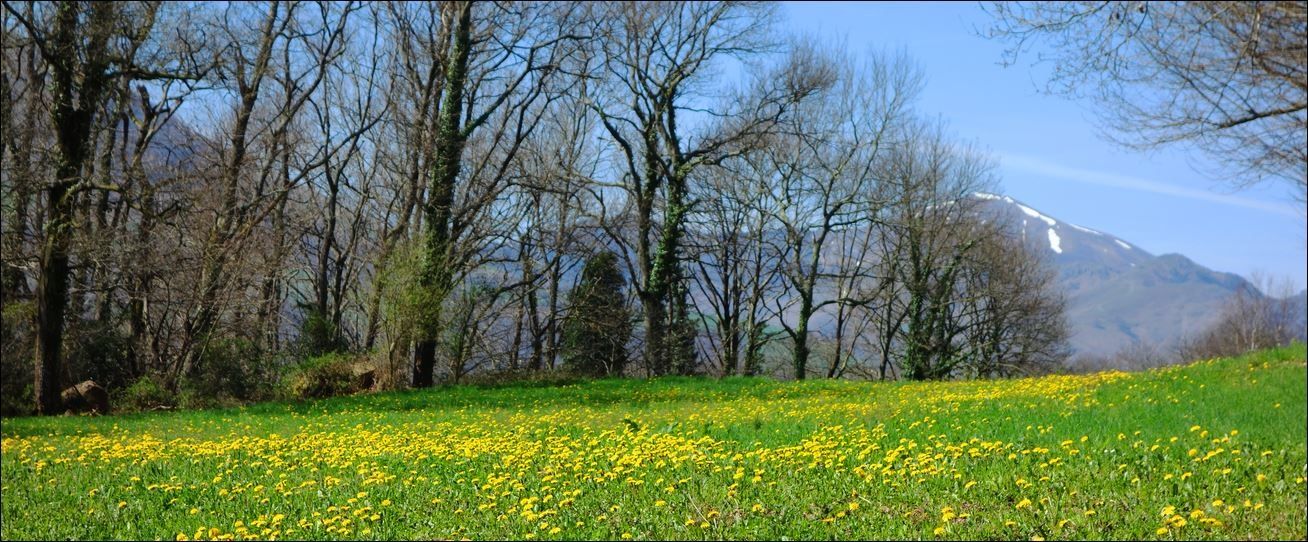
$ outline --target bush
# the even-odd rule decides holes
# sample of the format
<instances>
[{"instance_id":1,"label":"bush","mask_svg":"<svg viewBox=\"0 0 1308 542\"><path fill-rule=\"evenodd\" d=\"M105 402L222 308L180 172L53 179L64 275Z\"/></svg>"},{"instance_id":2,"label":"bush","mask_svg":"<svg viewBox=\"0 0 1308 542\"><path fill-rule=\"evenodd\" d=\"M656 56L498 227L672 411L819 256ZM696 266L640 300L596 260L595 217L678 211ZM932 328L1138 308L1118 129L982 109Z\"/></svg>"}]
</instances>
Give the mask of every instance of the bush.
<instances>
[{"instance_id":1,"label":"bush","mask_svg":"<svg viewBox=\"0 0 1308 542\"><path fill-rule=\"evenodd\" d=\"M348 346L336 325L318 310L311 308L306 308L304 319L300 326L300 332L294 348L303 356L314 357L346 350Z\"/></svg>"},{"instance_id":2,"label":"bush","mask_svg":"<svg viewBox=\"0 0 1308 542\"><path fill-rule=\"evenodd\" d=\"M29 301L6 300L0 315L0 415L7 416L30 414L34 406L33 390L34 378L34 336L32 325L35 305Z\"/></svg>"},{"instance_id":3,"label":"bush","mask_svg":"<svg viewBox=\"0 0 1308 542\"><path fill-rule=\"evenodd\" d=\"M107 390L121 390L134 382L132 364L132 349L130 337L121 333L115 321L83 321L74 319L70 323L65 334L64 361L65 365L63 378L66 386L85 380L93 380Z\"/></svg>"},{"instance_id":4,"label":"bush","mask_svg":"<svg viewBox=\"0 0 1308 542\"><path fill-rule=\"evenodd\" d=\"M183 379L179 388L179 400L187 396L190 401L182 401L182 408L190 408L186 403L208 406L230 404L267 398L272 390L270 383L275 372L271 370L274 361L267 358L261 350L249 340L238 338L223 338L210 341L196 366Z\"/></svg>"},{"instance_id":5,"label":"bush","mask_svg":"<svg viewBox=\"0 0 1308 542\"><path fill-rule=\"evenodd\" d=\"M177 397L171 393L155 379L150 377L142 377L123 390L114 404L119 407L129 410L149 410L161 407L177 407Z\"/></svg>"},{"instance_id":6,"label":"bush","mask_svg":"<svg viewBox=\"0 0 1308 542\"><path fill-rule=\"evenodd\" d=\"M350 393L354 389L353 366L353 357L339 354L329 354L308 359L291 369L283 379L286 394L290 397L299 399L324 398Z\"/></svg>"}]
</instances>

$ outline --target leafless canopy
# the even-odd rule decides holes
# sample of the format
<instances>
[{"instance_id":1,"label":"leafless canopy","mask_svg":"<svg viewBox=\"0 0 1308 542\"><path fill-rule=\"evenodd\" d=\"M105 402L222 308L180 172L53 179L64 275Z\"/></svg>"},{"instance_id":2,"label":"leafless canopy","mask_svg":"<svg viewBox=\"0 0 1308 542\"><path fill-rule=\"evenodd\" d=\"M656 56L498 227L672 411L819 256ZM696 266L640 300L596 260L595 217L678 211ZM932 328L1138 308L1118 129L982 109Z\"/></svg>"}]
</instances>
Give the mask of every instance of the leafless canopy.
<instances>
[{"instance_id":1,"label":"leafless canopy","mask_svg":"<svg viewBox=\"0 0 1308 542\"><path fill-rule=\"evenodd\" d=\"M1037 61L1053 65L1047 89L1054 93L1091 99L1098 104L1106 133L1112 140L1137 149L1178 143L1191 145L1219 164L1215 172L1240 188L1268 178L1290 183L1299 201L1304 201L1308 172L1308 42L1308 1L1249 2L1109 2L1105 1L1041 2L997 2L988 6L996 21L985 33L1008 44L1004 60L1013 64L1025 50L1037 49Z\"/></svg>"},{"instance_id":2,"label":"leafless canopy","mask_svg":"<svg viewBox=\"0 0 1308 542\"><path fill-rule=\"evenodd\" d=\"M1041 264L974 225L964 200L991 181L987 159L949 139L913 107L923 79L906 54L851 54L843 44L783 34L773 4L754 2L407 2L281 1L214 3L4 1L0 24L0 313L0 406L4 412L60 413L61 386L90 378L144 409L185 396L211 402L244 401L354 385L331 380L361 371L382 387L422 386L502 375L535 377L582 366L588 374L771 374L789 377L939 378L1014 374L1055 355L1061 337ZM606 345L599 362L577 364L579 346ZM594 293L579 285L588 261Z\"/></svg>"}]
</instances>

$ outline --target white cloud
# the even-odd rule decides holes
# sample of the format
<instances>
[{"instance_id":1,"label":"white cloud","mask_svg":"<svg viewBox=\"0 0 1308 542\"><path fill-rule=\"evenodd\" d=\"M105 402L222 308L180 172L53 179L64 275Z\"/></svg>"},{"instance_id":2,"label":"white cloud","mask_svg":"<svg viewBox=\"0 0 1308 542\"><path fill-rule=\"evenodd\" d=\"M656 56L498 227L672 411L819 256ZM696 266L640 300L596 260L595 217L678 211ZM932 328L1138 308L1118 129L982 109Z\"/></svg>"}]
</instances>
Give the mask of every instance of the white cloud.
<instances>
[{"instance_id":1,"label":"white cloud","mask_svg":"<svg viewBox=\"0 0 1308 542\"><path fill-rule=\"evenodd\" d=\"M1067 167L1024 155L1000 153L1002 165L1028 172L1078 182L1103 186L1148 192L1264 211L1300 219L1301 213L1290 205L1178 186L1131 176Z\"/></svg>"}]
</instances>

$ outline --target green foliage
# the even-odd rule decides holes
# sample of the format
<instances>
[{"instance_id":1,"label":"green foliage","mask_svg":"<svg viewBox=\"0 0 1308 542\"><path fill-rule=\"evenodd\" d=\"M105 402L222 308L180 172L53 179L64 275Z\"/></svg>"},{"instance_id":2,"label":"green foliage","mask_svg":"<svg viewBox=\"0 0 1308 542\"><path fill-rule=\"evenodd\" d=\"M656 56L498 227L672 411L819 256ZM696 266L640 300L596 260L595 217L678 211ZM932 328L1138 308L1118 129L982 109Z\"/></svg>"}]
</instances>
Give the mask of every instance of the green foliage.
<instances>
[{"instance_id":1,"label":"green foliage","mask_svg":"<svg viewBox=\"0 0 1308 542\"><path fill-rule=\"evenodd\" d=\"M441 302L445 297L422 285L421 275L424 270L425 261L422 242L411 241L397 243L382 265L376 286L381 289L381 309L384 316L382 320L390 327L387 334L393 339L404 337L415 339L430 338L434 324L430 319L430 312L426 308Z\"/></svg>"},{"instance_id":2,"label":"green foliage","mask_svg":"<svg viewBox=\"0 0 1308 542\"><path fill-rule=\"evenodd\" d=\"M300 331L295 349L304 357L318 356L329 353L345 351L348 347L338 328L332 320L315 308L310 307L305 310L304 320L301 324Z\"/></svg>"},{"instance_id":3,"label":"green foliage","mask_svg":"<svg viewBox=\"0 0 1308 542\"><path fill-rule=\"evenodd\" d=\"M76 321L68 326L65 337L65 387L88 379L96 382L107 390L120 389L130 384L135 377L132 365L132 348L130 338L122 332L116 322Z\"/></svg>"},{"instance_id":4,"label":"green foliage","mask_svg":"<svg viewBox=\"0 0 1308 542\"><path fill-rule=\"evenodd\" d=\"M0 415L10 416L30 413L33 409L34 334L32 327L35 305L32 301L17 301L5 300L0 315Z\"/></svg>"},{"instance_id":5,"label":"green foliage","mask_svg":"<svg viewBox=\"0 0 1308 542\"><path fill-rule=\"evenodd\" d=\"M290 398L299 399L307 399L333 397L350 393L354 387L351 357L336 352L308 359L293 367L283 378L285 394Z\"/></svg>"},{"instance_id":6,"label":"green foliage","mask_svg":"<svg viewBox=\"0 0 1308 542\"><path fill-rule=\"evenodd\" d=\"M631 316L627 308L623 292L625 281L618 267L616 254L606 251L592 256L586 263L578 286L572 291L567 316L563 324L563 356L565 367L577 374L596 376L609 375L621 375L627 359L626 346L631 334Z\"/></svg>"},{"instance_id":7,"label":"green foliage","mask_svg":"<svg viewBox=\"0 0 1308 542\"><path fill-rule=\"evenodd\" d=\"M141 377L117 395L112 403L115 408L121 408L127 410L145 411L161 407L168 407L177 406L178 402L177 396L171 393L153 377Z\"/></svg>"},{"instance_id":8,"label":"green foliage","mask_svg":"<svg viewBox=\"0 0 1308 542\"><path fill-rule=\"evenodd\" d=\"M179 388L180 397L187 399L182 406L188 408L187 404L204 406L262 399L270 396L275 360L270 358L253 342L243 338L221 338L208 341L198 362L187 375L183 375Z\"/></svg>"}]
</instances>

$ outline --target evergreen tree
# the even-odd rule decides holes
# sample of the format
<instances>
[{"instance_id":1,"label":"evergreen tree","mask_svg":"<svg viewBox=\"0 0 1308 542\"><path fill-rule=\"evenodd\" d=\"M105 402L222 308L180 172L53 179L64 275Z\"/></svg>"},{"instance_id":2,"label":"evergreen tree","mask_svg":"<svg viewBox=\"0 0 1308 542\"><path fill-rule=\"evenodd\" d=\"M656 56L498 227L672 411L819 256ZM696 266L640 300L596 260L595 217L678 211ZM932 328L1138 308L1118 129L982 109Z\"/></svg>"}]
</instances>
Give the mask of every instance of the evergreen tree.
<instances>
[{"instance_id":1,"label":"evergreen tree","mask_svg":"<svg viewBox=\"0 0 1308 542\"><path fill-rule=\"evenodd\" d=\"M616 254L605 250L590 258L585 265L580 282L571 294L568 313L563 325L563 349L564 365L574 372L590 376L620 375L627 360L626 346L631 334L632 323L623 293L625 281L618 267Z\"/></svg>"}]
</instances>

